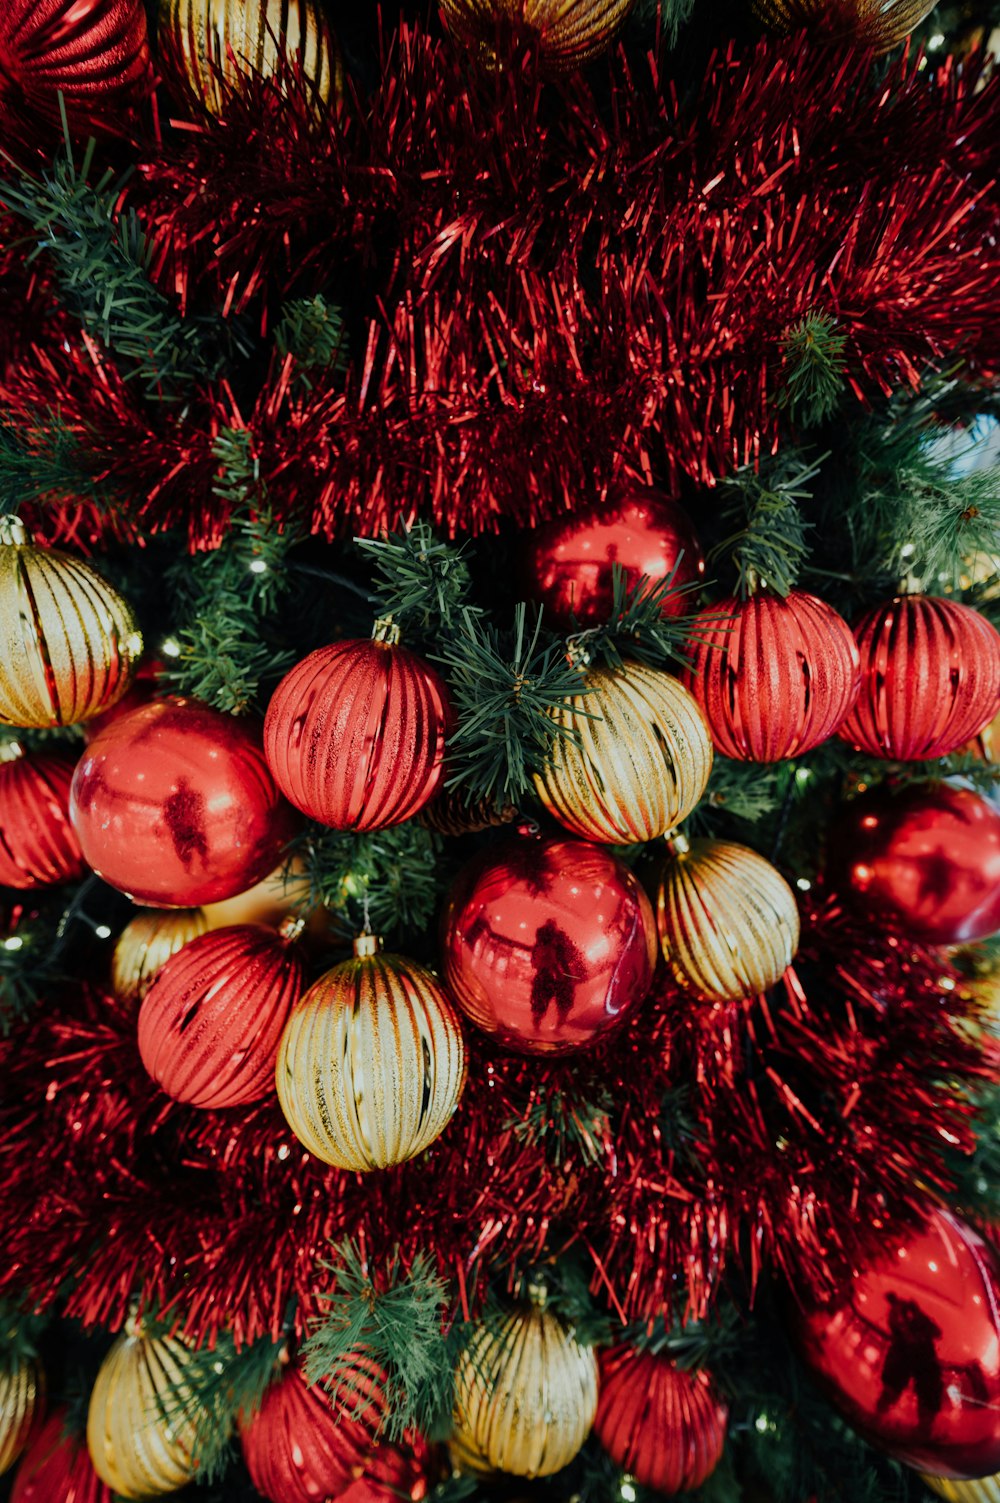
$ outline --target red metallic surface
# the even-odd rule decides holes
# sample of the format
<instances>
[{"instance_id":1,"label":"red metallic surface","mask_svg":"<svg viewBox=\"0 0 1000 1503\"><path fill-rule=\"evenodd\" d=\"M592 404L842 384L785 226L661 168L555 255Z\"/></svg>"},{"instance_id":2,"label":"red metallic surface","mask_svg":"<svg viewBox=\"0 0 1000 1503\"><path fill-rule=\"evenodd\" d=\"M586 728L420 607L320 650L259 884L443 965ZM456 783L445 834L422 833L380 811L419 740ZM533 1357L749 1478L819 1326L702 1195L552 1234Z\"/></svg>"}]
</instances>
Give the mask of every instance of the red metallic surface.
<instances>
[{"instance_id":1,"label":"red metallic surface","mask_svg":"<svg viewBox=\"0 0 1000 1503\"><path fill-rule=\"evenodd\" d=\"M830 879L862 912L897 923L909 938L932 944L960 944L988 936L1000 928L1000 810L971 790L934 782L910 786L895 794L883 787L861 795L840 813L835 827L829 862Z\"/></svg>"},{"instance_id":2,"label":"red metallic surface","mask_svg":"<svg viewBox=\"0 0 1000 1503\"><path fill-rule=\"evenodd\" d=\"M70 787L74 769L73 761L60 753L28 753L0 765L0 885L23 890L47 886L74 879L82 874L86 865L69 817Z\"/></svg>"},{"instance_id":3,"label":"red metallic surface","mask_svg":"<svg viewBox=\"0 0 1000 1503\"><path fill-rule=\"evenodd\" d=\"M935 758L949 754L982 730L1000 709L1000 635L988 620L973 609L949 599L913 595L896 598L866 613L854 628L861 656L861 689L853 709L837 732L844 741L875 756L896 760Z\"/></svg>"},{"instance_id":4,"label":"red metallic surface","mask_svg":"<svg viewBox=\"0 0 1000 1503\"><path fill-rule=\"evenodd\" d=\"M850 1274L831 1303L792 1313L793 1333L808 1369L853 1426L870 1441L905 1463L940 1476L981 1477L1000 1470L1000 1264L995 1253L975 1232L947 1212L934 1209L922 1229L886 1235L883 1249Z\"/></svg>"},{"instance_id":5,"label":"red metallic surface","mask_svg":"<svg viewBox=\"0 0 1000 1503\"><path fill-rule=\"evenodd\" d=\"M215 930L190 942L166 963L141 1005L138 1022L138 1044L146 1071L174 1099L205 1108L223 1108L255 1102L273 1092L276 1055L285 1020L302 990L302 968L291 946L272 931L259 926L241 925Z\"/></svg>"},{"instance_id":6,"label":"red metallic surface","mask_svg":"<svg viewBox=\"0 0 1000 1503\"><path fill-rule=\"evenodd\" d=\"M620 1466L645 1486L667 1494L697 1489L711 1474L721 1458L725 1441L728 1411L707 1371L681 1371L670 1358L619 1346L599 1354L600 1396L594 1430L603 1447Z\"/></svg>"},{"instance_id":7,"label":"red metallic surface","mask_svg":"<svg viewBox=\"0 0 1000 1503\"><path fill-rule=\"evenodd\" d=\"M282 800L264 760L258 722L226 716L190 699L175 697L142 707L114 721L84 751L73 778L69 813L87 861L98 874L138 902L166 906L193 906L226 898L249 887L273 870L294 827L292 814Z\"/></svg>"},{"instance_id":8,"label":"red metallic surface","mask_svg":"<svg viewBox=\"0 0 1000 1503\"><path fill-rule=\"evenodd\" d=\"M10 1503L112 1503L112 1491L99 1478L92 1465L84 1436L75 1436L66 1432L66 1410L60 1409L52 1413L23 1457L15 1476Z\"/></svg>"},{"instance_id":9,"label":"red metallic surface","mask_svg":"<svg viewBox=\"0 0 1000 1503\"><path fill-rule=\"evenodd\" d=\"M698 613L704 632L690 651L691 665L681 676L703 710L716 748L729 757L744 761L771 762L801 754L823 742L837 729L854 700L858 685L858 654L849 626L828 604L813 595L793 590L786 599L760 592L743 602L731 597Z\"/></svg>"},{"instance_id":10,"label":"red metallic surface","mask_svg":"<svg viewBox=\"0 0 1000 1503\"><path fill-rule=\"evenodd\" d=\"M338 1412L322 1387L309 1387L298 1369L292 1369L267 1391L259 1411L241 1432L243 1456L254 1486L272 1503L324 1503L328 1497L339 1496L350 1483L362 1474L373 1446L379 1410L374 1403L356 1417L352 1411L358 1396L355 1392L345 1398L343 1411Z\"/></svg>"},{"instance_id":11,"label":"red metallic surface","mask_svg":"<svg viewBox=\"0 0 1000 1503\"><path fill-rule=\"evenodd\" d=\"M428 1445L420 1436L412 1435L399 1447L382 1444L376 1447L365 1467L364 1474L337 1496L337 1503L397 1503L407 1498L417 1503L428 1494L431 1455Z\"/></svg>"},{"instance_id":12,"label":"red metallic surface","mask_svg":"<svg viewBox=\"0 0 1000 1503\"><path fill-rule=\"evenodd\" d=\"M32 105L58 117L58 92L62 92L71 116L82 108L102 112L110 106L137 97L149 72L149 59L145 14L141 0L5 0L0 9L0 95L24 96Z\"/></svg>"},{"instance_id":13,"label":"red metallic surface","mask_svg":"<svg viewBox=\"0 0 1000 1503\"><path fill-rule=\"evenodd\" d=\"M449 712L445 684L435 669L405 648L373 640L348 640L320 649L295 666L279 684L268 709L264 737L267 760L280 787L293 804L317 821L338 829L369 830L396 824L412 817L429 801L440 783Z\"/></svg>"},{"instance_id":14,"label":"red metallic surface","mask_svg":"<svg viewBox=\"0 0 1000 1503\"><path fill-rule=\"evenodd\" d=\"M650 902L633 874L611 852L578 840L518 838L487 850L466 867L452 889L443 918L444 971L449 990L470 1018L504 1045L529 1053L563 1053L585 1047L619 1022L642 1002L652 981L657 945L655 922Z\"/></svg>"}]
</instances>

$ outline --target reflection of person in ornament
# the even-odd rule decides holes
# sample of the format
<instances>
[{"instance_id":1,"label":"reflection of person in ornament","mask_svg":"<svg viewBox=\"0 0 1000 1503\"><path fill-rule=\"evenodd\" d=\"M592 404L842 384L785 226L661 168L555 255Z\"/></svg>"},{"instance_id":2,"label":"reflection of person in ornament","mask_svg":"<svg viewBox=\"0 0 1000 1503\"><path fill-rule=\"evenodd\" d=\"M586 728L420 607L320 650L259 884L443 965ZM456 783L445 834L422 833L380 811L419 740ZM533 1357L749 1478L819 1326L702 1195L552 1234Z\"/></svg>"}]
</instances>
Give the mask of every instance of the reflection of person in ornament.
<instances>
[{"instance_id":1,"label":"reflection of person in ornament","mask_svg":"<svg viewBox=\"0 0 1000 1503\"><path fill-rule=\"evenodd\" d=\"M204 798L198 790L192 787L186 778L180 777L175 789L164 801L163 812L175 849L186 870L190 871L197 856L203 868L208 866L211 855L206 838L204 826Z\"/></svg>"},{"instance_id":2,"label":"reflection of person in ornament","mask_svg":"<svg viewBox=\"0 0 1000 1503\"><path fill-rule=\"evenodd\" d=\"M551 1002L555 1003L560 1025L572 1010L577 983L587 981L588 973L585 959L579 949L554 920L549 919L537 929L530 960L535 971L531 988L531 1014L536 1023L544 1019Z\"/></svg>"},{"instance_id":3,"label":"reflection of person in ornament","mask_svg":"<svg viewBox=\"0 0 1000 1503\"><path fill-rule=\"evenodd\" d=\"M883 1365L881 1377L882 1386L876 1411L880 1416L895 1404L912 1382L917 1400L919 1422L922 1429L929 1429L940 1408L943 1395L943 1383L935 1344L942 1335L940 1327L911 1299L901 1299L890 1290L886 1296L889 1306L889 1329L891 1340Z\"/></svg>"}]
</instances>

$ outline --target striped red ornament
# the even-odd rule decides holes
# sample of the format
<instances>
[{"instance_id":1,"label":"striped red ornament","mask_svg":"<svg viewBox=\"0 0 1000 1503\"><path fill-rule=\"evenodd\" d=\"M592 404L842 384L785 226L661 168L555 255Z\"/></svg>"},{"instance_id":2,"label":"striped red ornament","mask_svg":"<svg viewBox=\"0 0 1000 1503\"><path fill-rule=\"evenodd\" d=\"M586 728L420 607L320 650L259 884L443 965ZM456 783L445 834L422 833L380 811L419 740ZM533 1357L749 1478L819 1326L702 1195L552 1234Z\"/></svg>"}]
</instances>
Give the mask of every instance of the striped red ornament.
<instances>
[{"instance_id":1,"label":"striped red ornament","mask_svg":"<svg viewBox=\"0 0 1000 1503\"><path fill-rule=\"evenodd\" d=\"M444 680L430 665L398 643L398 631L388 623L379 623L371 640L350 639L318 650L295 666L279 684L268 709L264 731L265 755L276 781L289 800L312 819L337 829L367 831L407 821L428 803L440 784L450 712Z\"/></svg>"},{"instance_id":2,"label":"striped red ornament","mask_svg":"<svg viewBox=\"0 0 1000 1503\"><path fill-rule=\"evenodd\" d=\"M950 599L904 594L868 611L854 626L861 659L861 688L856 704L839 729L841 740L873 756L895 760L914 760L944 757L980 732L1000 710L1000 635L987 619L969 607Z\"/></svg>"},{"instance_id":3,"label":"striped red ornament","mask_svg":"<svg viewBox=\"0 0 1000 1503\"><path fill-rule=\"evenodd\" d=\"M135 104L148 90L151 78L145 11L141 0L5 0L0 9L0 107L9 99L23 102L58 121L61 94L71 121L85 119L89 125L121 108Z\"/></svg>"},{"instance_id":4,"label":"striped red ornament","mask_svg":"<svg viewBox=\"0 0 1000 1503\"><path fill-rule=\"evenodd\" d=\"M604 1448L617 1463L644 1485L668 1495L697 1488L711 1475L723 1454L728 1411L707 1371L682 1371L667 1357L620 1346L600 1353L600 1395L594 1430Z\"/></svg>"},{"instance_id":5,"label":"striped red ornament","mask_svg":"<svg viewBox=\"0 0 1000 1503\"><path fill-rule=\"evenodd\" d=\"M332 1400L321 1386L309 1386L299 1368L291 1367L283 1378L268 1389L258 1412L241 1427L242 1454L254 1486L272 1503L313 1503L329 1497L339 1497L353 1480L361 1476L372 1453L384 1413L384 1399L378 1374L359 1365L345 1376L342 1397Z\"/></svg>"},{"instance_id":6,"label":"striped red ornament","mask_svg":"<svg viewBox=\"0 0 1000 1503\"><path fill-rule=\"evenodd\" d=\"M142 1002L138 1023L139 1050L147 1072L172 1098L203 1108L233 1107L260 1099L273 1090L278 1043L289 1014L302 989L302 967L287 940L262 926L240 925L209 932L192 941L168 960Z\"/></svg>"},{"instance_id":7,"label":"striped red ornament","mask_svg":"<svg viewBox=\"0 0 1000 1503\"><path fill-rule=\"evenodd\" d=\"M806 592L791 591L785 598L759 591L745 601L732 597L706 608L691 619L697 633L683 680L702 708L717 750L736 760L769 763L802 754L829 738L847 715L858 689L859 657L849 624L824 601Z\"/></svg>"},{"instance_id":8,"label":"striped red ornament","mask_svg":"<svg viewBox=\"0 0 1000 1503\"><path fill-rule=\"evenodd\" d=\"M3 753L9 760L0 759L0 885L21 890L34 889L73 880L87 869L77 837L69 819L69 794L75 763L60 753L23 753L12 745Z\"/></svg>"},{"instance_id":9,"label":"striped red ornament","mask_svg":"<svg viewBox=\"0 0 1000 1503\"><path fill-rule=\"evenodd\" d=\"M98 1476L91 1461L84 1436L74 1434L67 1426L67 1411L62 1407L52 1413L22 1458L11 1493L11 1503L69 1503L112 1503L112 1490Z\"/></svg>"}]
</instances>

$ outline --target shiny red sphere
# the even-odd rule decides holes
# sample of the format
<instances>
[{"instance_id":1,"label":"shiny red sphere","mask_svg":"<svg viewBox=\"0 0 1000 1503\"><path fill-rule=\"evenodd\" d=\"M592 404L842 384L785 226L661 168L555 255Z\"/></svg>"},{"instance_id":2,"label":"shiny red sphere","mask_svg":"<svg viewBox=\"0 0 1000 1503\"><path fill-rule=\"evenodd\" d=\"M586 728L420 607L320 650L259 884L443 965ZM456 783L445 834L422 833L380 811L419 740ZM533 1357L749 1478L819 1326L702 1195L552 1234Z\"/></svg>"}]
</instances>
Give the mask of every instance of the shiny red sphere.
<instances>
[{"instance_id":1,"label":"shiny red sphere","mask_svg":"<svg viewBox=\"0 0 1000 1503\"><path fill-rule=\"evenodd\" d=\"M91 1462L84 1434L76 1436L66 1430L67 1415L65 1409L58 1409L51 1414L27 1449L17 1470L11 1495L11 1503L112 1503L112 1491L98 1476Z\"/></svg>"},{"instance_id":2,"label":"shiny red sphere","mask_svg":"<svg viewBox=\"0 0 1000 1503\"><path fill-rule=\"evenodd\" d=\"M260 1409L241 1430L242 1454L254 1486L272 1503L314 1503L341 1495L353 1480L361 1476L373 1450L381 1408L378 1400L354 1413L358 1392L347 1393L339 1409L321 1386L309 1386L299 1369L293 1368L267 1390Z\"/></svg>"},{"instance_id":3,"label":"shiny red sphere","mask_svg":"<svg viewBox=\"0 0 1000 1503\"><path fill-rule=\"evenodd\" d=\"M833 831L829 862L830 881L861 911L877 921L892 921L911 939L937 945L964 944L990 935L1000 929L1000 810L971 790L939 782L913 784L895 793L883 786L860 795L840 812Z\"/></svg>"},{"instance_id":4,"label":"shiny red sphere","mask_svg":"<svg viewBox=\"0 0 1000 1503\"><path fill-rule=\"evenodd\" d=\"M1000 1471L1000 1260L976 1233L948 1212L935 1209L919 1229L885 1235L881 1249L852 1271L831 1302L792 1310L792 1334L810 1372L855 1429L872 1443L906 1464L936 1475L959 1478L982 1477Z\"/></svg>"},{"instance_id":5,"label":"shiny red sphere","mask_svg":"<svg viewBox=\"0 0 1000 1503\"><path fill-rule=\"evenodd\" d=\"M562 630L602 623L610 618L613 598L613 565L618 562L625 572L630 590L644 575L653 585L661 582L676 568L676 586L696 584L704 575L704 556L692 524L681 507L653 488L633 483L623 486L605 502L586 506L546 523L528 535L524 571L530 594L545 607L546 624ZM671 595L663 602L662 616L682 616L692 606L692 595Z\"/></svg>"},{"instance_id":6,"label":"shiny red sphere","mask_svg":"<svg viewBox=\"0 0 1000 1503\"><path fill-rule=\"evenodd\" d=\"M269 705L263 734L267 759L279 786L292 803L312 818L336 829L364 831L390 826L411 818L430 800L441 782L445 741L451 721L446 686L437 671L406 648L384 641L351 639L318 650L296 665L279 684Z\"/></svg>"},{"instance_id":7,"label":"shiny red sphere","mask_svg":"<svg viewBox=\"0 0 1000 1503\"><path fill-rule=\"evenodd\" d=\"M983 615L954 600L915 595L898 597L868 612L854 627L861 658L861 686L857 701L837 733L844 741L874 756L898 761L947 756L983 729L1000 710L1000 634Z\"/></svg>"},{"instance_id":8,"label":"shiny red sphere","mask_svg":"<svg viewBox=\"0 0 1000 1503\"><path fill-rule=\"evenodd\" d=\"M62 93L71 120L82 115L89 121L136 101L145 92L150 70L145 11L141 0L5 0L0 9L0 102L5 95L22 99L36 109L58 119L58 95Z\"/></svg>"},{"instance_id":9,"label":"shiny red sphere","mask_svg":"<svg viewBox=\"0 0 1000 1503\"><path fill-rule=\"evenodd\" d=\"M586 1047L617 1024L642 1002L651 984L657 950L655 919L647 895L627 867L605 848L570 839L534 839L522 836L489 848L466 867L453 886L443 917L444 974L449 991L473 1022L504 1045L528 1053L563 1053Z\"/></svg>"},{"instance_id":10,"label":"shiny red sphere","mask_svg":"<svg viewBox=\"0 0 1000 1503\"><path fill-rule=\"evenodd\" d=\"M365 1466L364 1474L337 1496L336 1503L400 1503L407 1498L418 1503L427 1496L429 1489L430 1451L426 1442L421 1437L414 1435L400 1447L383 1444L377 1446Z\"/></svg>"},{"instance_id":11,"label":"shiny red sphere","mask_svg":"<svg viewBox=\"0 0 1000 1503\"><path fill-rule=\"evenodd\" d=\"M279 793L262 754L259 722L227 716L189 699L176 697L151 703L113 721L84 751L73 777L70 816L88 864L105 880L138 902L158 906L192 906L221 900L247 889L274 869L294 828L294 818Z\"/></svg>"},{"instance_id":12,"label":"shiny red sphere","mask_svg":"<svg viewBox=\"0 0 1000 1503\"><path fill-rule=\"evenodd\" d=\"M33 889L65 882L81 876L87 867L69 816L70 789L75 763L62 753L32 752L0 764L0 885L21 890Z\"/></svg>"},{"instance_id":13,"label":"shiny red sphere","mask_svg":"<svg viewBox=\"0 0 1000 1503\"><path fill-rule=\"evenodd\" d=\"M273 931L257 925L240 925L209 932L191 941L167 961L143 1000L138 1019L138 1045L146 1071L171 1098L204 1108L224 1108L253 1102L273 1092L278 1045L289 1013L302 991L302 968L293 948Z\"/></svg>"},{"instance_id":14,"label":"shiny red sphere","mask_svg":"<svg viewBox=\"0 0 1000 1503\"><path fill-rule=\"evenodd\" d=\"M645 1486L667 1494L690 1491L700 1486L717 1467L724 1449L728 1411L707 1371L683 1371L668 1357L619 1346L602 1352L599 1358L600 1379L599 1406L593 1429L605 1450L625 1470Z\"/></svg>"}]
</instances>

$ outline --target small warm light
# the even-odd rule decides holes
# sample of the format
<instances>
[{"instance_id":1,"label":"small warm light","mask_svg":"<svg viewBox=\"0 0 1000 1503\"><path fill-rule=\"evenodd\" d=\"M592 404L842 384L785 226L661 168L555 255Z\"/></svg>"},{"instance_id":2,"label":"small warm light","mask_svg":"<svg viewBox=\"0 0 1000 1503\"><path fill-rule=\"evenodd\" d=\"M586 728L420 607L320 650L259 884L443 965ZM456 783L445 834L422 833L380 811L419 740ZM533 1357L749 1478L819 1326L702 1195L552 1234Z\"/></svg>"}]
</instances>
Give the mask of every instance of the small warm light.
<instances>
[{"instance_id":1,"label":"small warm light","mask_svg":"<svg viewBox=\"0 0 1000 1503\"><path fill-rule=\"evenodd\" d=\"M912 557L916 551L915 543L907 543L900 549L900 555L901 559L908 559Z\"/></svg>"},{"instance_id":2,"label":"small warm light","mask_svg":"<svg viewBox=\"0 0 1000 1503\"><path fill-rule=\"evenodd\" d=\"M260 575L266 572L268 567L265 561L261 559L255 559L250 562L249 568L250 572Z\"/></svg>"},{"instance_id":3,"label":"small warm light","mask_svg":"<svg viewBox=\"0 0 1000 1503\"><path fill-rule=\"evenodd\" d=\"M635 1488L630 1481L623 1481L620 1490L620 1496L627 1503L633 1503L637 1496Z\"/></svg>"},{"instance_id":4,"label":"small warm light","mask_svg":"<svg viewBox=\"0 0 1000 1503\"><path fill-rule=\"evenodd\" d=\"M290 1155L290 1147L286 1144L281 1144L277 1150L277 1158L282 1161L287 1160Z\"/></svg>"},{"instance_id":5,"label":"small warm light","mask_svg":"<svg viewBox=\"0 0 1000 1503\"><path fill-rule=\"evenodd\" d=\"M220 1376L224 1370L224 1364L220 1361L218 1361L213 1364L213 1371Z\"/></svg>"},{"instance_id":6,"label":"small warm light","mask_svg":"<svg viewBox=\"0 0 1000 1503\"><path fill-rule=\"evenodd\" d=\"M166 657L175 658L180 656L181 650L179 642L173 637L168 637L161 643L161 651Z\"/></svg>"},{"instance_id":7,"label":"small warm light","mask_svg":"<svg viewBox=\"0 0 1000 1503\"><path fill-rule=\"evenodd\" d=\"M939 50L944 44L946 39L943 33L935 33L927 40L927 46L929 50Z\"/></svg>"},{"instance_id":8,"label":"small warm light","mask_svg":"<svg viewBox=\"0 0 1000 1503\"><path fill-rule=\"evenodd\" d=\"M812 885L809 879L801 877L796 880L796 887L803 892L809 891Z\"/></svg>"},{"instance_id":9,"label":"small warm light","mask_svg":"<svg viewBox=\"0 0 1000 1503\"><path fill-rule=\"evenodd\" d=\"M808 782L812 775L812 769L803 767L796 770L795 776L797 784L804 784Z\"/></svg>"},{"instance_id":10,"label":"small warm light","mask_svg":"<svg viewBox=\"0 0 1000 1503\"><path fill-rule=\"evenodd\" d=\"M950 977L943 977L940 983L942 989L946 991L952 991L955 989L956 983L954 979Z\"/></svg>"},{"instance_id":11,"label":"small warm light","mask_svg":"<svg viewBox=\"0 0 1000 1503\"><path fill-rule=\"evenodd\" d=\"M98 938L103 939L111 938L112 931L110 927L104 924L100 924L95 927L95 933Z\"/></svg>"},{"instance_id":12,"label":"small warm light","mask_svg":"<svg viewBox=\"0 0 1000 1503\"><path fill-rule=\"evenodd\" d=\"M756 1417L755 1426L758 1433L765 1434L769 1428L769 1422L768 1418L765 1414L761 1414Z\"/></svg>"},{"instance_id":13,"label":"small warm light","mask_svg":"<svg viewBox=\"0 0 1000 1503\"><path fill-rule=\"evenodd\" d=\"M16 951L23 947L24 942L22 938L15 935L7 937L4 941L4 948L9 951Z\"/></svg>"}]
</instances>

